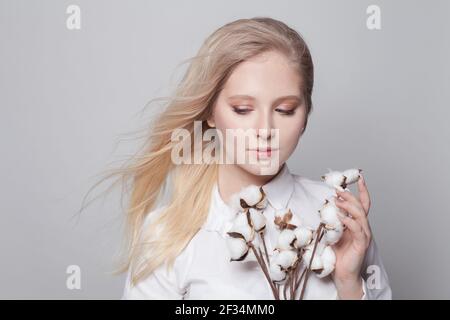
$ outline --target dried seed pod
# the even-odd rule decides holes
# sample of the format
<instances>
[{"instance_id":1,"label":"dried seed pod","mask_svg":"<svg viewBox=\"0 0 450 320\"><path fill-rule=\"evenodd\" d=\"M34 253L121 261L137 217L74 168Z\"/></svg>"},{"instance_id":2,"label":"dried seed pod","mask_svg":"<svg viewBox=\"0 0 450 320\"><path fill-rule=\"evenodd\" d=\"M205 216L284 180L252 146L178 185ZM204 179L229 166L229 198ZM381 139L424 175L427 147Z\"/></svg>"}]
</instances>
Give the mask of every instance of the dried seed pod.
<instances>
[{"instance_id":1,"label":"dried seed pod","mask_svg":"<svg viewBox=\"0 0 450 320\"><path fill-rule=\"evenodd\" d=\"M316 275L320 278L323 278L329 275L334 270L336 261L336 256L334 251L331 247L327 245L323 250L321 254L321 258L323 266L323 270L319 273Z\"/></svg>"},{"instance_id":2,"label":"dried seed pod","mask_svg":"<svg viewBox=\"0 0 450 320\"><path fill-rule=\"evenodd\" d=\"M247 208L252 207L260 209L264 209L267 203L265 194L262 188L258 186L254 185L249 185L241 190L239 193L240 197L240 204L243 209Z\"/></svg>"},{"instance_id":3,"label":"dried seed pod","mask_svg":"<svg viewBox=\"0 0 450 320\"><path fill-rule=\"evenodd\" d=\"M339 190L340 191L344 191L347 187L349 185L357 181L361 175L362 169L348 169L343 172L329 169L328 168L329 172L321 177L321 178L326 184Z\"/></svg>"},{"instance_id":4,"label":"dried seed pod","mask_svg":"<svg viewBox=\"0 0 450 320\"><path fill-rule=\"evenodd\" d=\"M333 229L325 229L324 234L324 240L327 245L332 245L338 243L341 238L343 234L344 230L343 224L339 226L337 226Z\"/></svg>"},{"instance_id":5,"label":"dried seed pod","mask_svg":"<svg viewBox=\"0 0 450 320\"><path fill-rule=\"evenodd\" d=\"M282 270L281 266L272 262L271 261L269 268L269 273L271 280L277 282L281 282L285 280L287 275L286 271Z\"/></svg>"},{"instance_id":6,"label":"dried seed pod","mask_svg":"<svg viewBox=\"0 0 450 320\"><path fill-rule=\"evenodd\" d=\"M283 229L280 233L278 237L277 249L283 250L287 250L294 249L294 244L296 240L296 236L293 230L287 229Z\"/></svg>"},{"instance_id":7,"label":"dried seed pod","mask_svg":"<svg viewBox=\"0 0 450 320\"><path fill-rule=\"evenodd\" d=\"M356 182L360 178L362 170L363 169L348 169L344 171L343 174L346 178L345 182L346 182L347 185L349 185Z\"/></svg>"},{"instance_id":8,"label":"dried seed pod","mask_svg":"<svg viewBox=\"0 0 450 320\"><path fill-rule=\"evenodd\" d=\"M233 221L233 223L228 233L229 234L231 233L236 234L240 234L245 241L248 242L252 241L255 237L255 232L251 225L250 226L249 221L246 213L242 212L238 212L236 216Z\"/></svg>"},{"instance_id":9,"label":"dried seed pod","mask_svg":"<svg viewBox=\"0 0 450 320\"><path fill-rule=\"evenodd\" d=\"M254 229L256 232L260 232L265 229L266 225L266 217L258 210L251 208L250 208L248 212L248 213L250 216L251 224Z\"/></svg>"},{"instance_id":10,"label":"dried seed pod","mask_svg":"<svg viewBox=\"0 0 450 320\"><path fill-rule=\"evenodd\" d=\"M330 229L334 229L342 226L342 223L338 216L338 212L344 213L341 209L337 207L334 201L335 200L329 199L325 199L324 203L321 209L318 210L318 211L320 215L321 222L325 225L325 229L329 230Z\"/></svg>"},{"instance_id":11,"label":"dried seed pod","mask_svg":"<svg viewBox=\"0 0 450 320\"><path fill-rule=\"evenodd\" d=\"M342 191L346 188L346 178L341 171L332 171L328 168L329 172L322 176L321 177L321 178L326 184L339 190Z\"/></svg>"},{"instance_id":12,"label":"dried seed pod","mask_svg":"<svg viewBox=\"0 0 450 320\"><path fill-rule=\"evenodd\" d=\"M287 208L284 209L276 210L275 213L274 223L280 230L287 229L285 228L293 230L298 226L302 224L300 220L297 216L293 214L291 210Z\"/></svg>"},{"instance_id":13,"label":"dried seed pod","mask_svg":"<svg viewBox=\"0 0 450 320\"><path fill-rule=\"evenodd\" d=\"M277 252L279 253L275 255L274 254L273 259L274 263L280 266L281 266L282 270L288 271L287 270L292 267L297 260L298 259L297 252L292 250L282 250Z\"/></svg>"},{"instance_id":14,"label":"dried seed pod","mask_svg":"<svg viewBox=\"0 0 450 320\"><path fill-rule=\"evenodd\" d=\"M318 243L315 251L313 260L312 261L311 270L315 272L318 277L321 278L328 276L334 269L336 260L336 257L333 249L329 245L325 245L322 243ZM312 257L312 253L314 248L314 242L306 247L303 256L303 260L306 266L308 267Z\"/></svg>"},{"instance_id":15,"label":"dried seed pod","mask_svg":"<svg viewBox=\"0 0 450 320\"><path fill-rule=\"evenodd\" d=\"M322 243L318 243L317 246L316 251L314 255L314 259L312 260L311 269L312 270L314 271L323 269L323 264L320 255L322 249L321 247ZM314 247L314 243L309 244L311 245L306 246L304 252L302 256L303 261L307 268L308 267L311 261L311 260Z\"/></svg>"},{"instance_id":16,"label":"dried seed pod","mask_svg":"<svg viewBox=\"0 0 450 320\"><path fill-rule=\"evenodd\" d=\"M249 248L247 244L244 239L240 238L235 238L230 236L226 238L226 242L230 255L230 261L241 261L245 259L249 251Z\"/></svg>"},{"instance_id":17,"label":"dried seed pod","mask_svg":"<svg viewBox=\"0 0 450 320\"><path fill-rule=\"evenodd\" d=\"M242 188L241 191L236 193L231 196L228 205L232 208L234 212L247 211L250 207L258 210L262 210L266 208L268 202L267 197L262 187L254 185L249 185L249 186Z\"/></svg>"},{"instance_id":18,"label":"dried seed pod","mask_svg":"<svg viewBox=\"0 0 450 320\"><path fill-rule=\"evenodd\" d=\"M294 246L298 249L299 249L308 245L312 242L313 238L313 232L312 230L305 227L298 227L293 231L295 235L296 239Z\"/></svg>"}]
</instances>

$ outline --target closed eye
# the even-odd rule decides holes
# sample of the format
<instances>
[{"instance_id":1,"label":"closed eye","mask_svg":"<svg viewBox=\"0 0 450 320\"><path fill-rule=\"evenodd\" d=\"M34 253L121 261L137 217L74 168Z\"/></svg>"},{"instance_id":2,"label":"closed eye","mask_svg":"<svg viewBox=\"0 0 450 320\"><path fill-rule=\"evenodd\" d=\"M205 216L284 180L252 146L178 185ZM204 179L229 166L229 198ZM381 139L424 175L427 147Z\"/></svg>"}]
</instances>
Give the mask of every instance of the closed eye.
<instances>
[{"instance_id":1,"label":"closed eye","mask_svg":"<svg viewBox=\"0 0 450 320\"><path fill-rule=\"evenodd\" d=\"M295 113L295 109L290 110L276 109L278 112L284 115L293 115Z\"/></svg>"},{"instance_id":2,"label":"closed eye","mask_svg":"<svg viewBox=\"0 0 450 320\"><path fill-rule=\"evenodd\" d=\"M245 108L241 108L233 107L233 111L238 114L242 115L247 113L251 111L251 109Z\"/></svg>"}]
</instances>

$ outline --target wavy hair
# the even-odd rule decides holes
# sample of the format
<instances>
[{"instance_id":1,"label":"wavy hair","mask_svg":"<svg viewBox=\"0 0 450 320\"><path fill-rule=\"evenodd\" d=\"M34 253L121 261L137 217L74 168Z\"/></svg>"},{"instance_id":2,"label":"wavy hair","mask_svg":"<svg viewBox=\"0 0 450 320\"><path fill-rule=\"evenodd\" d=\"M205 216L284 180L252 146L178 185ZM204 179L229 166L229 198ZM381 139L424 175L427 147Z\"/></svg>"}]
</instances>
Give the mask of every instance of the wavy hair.
<instances>
[{"instance_id":1,"label":"wavy hair","mask_svg":"<svg viewBox=\"0 0 450 320\"><path fill-rule=\"evenodd\" d=\"M165 262L171 267L174 261L207 219L213 186L217 182L218 167L217 163L175 165L170 158L175 144L171 140L172 131L182 128L187 130L192 134L194 130L194 121L202 121L202 133L211 127L206 123L212 112L216 99L233 70L241 63L266 51L275 50L285 55L300 74L302 81L300 90L304 95L307 113L305 127L312 108L311 98L314 80L313 63L309 49L300 34L282 22L268 17L255 17L248 19L239 19L224 25L208 36L195 56L186 60L189 64L185 73L171 96L155 99L165 100L165 108L155 119L145 135L146 141L140 150L124 166L114 169L100 181L116 176L123 186L131 185L131 191L126 211L126 240L123 263L116 272L122 273L130 269L132 286L151 274L154 269ZM172 191L167 205L162 207L157 218L150 226L143 228L145 220L154 214L164 185L168 185ZM201 142L204 149L211 142ZM195 146L192 140L191 147Z\"/></svg>"}]
</instances>

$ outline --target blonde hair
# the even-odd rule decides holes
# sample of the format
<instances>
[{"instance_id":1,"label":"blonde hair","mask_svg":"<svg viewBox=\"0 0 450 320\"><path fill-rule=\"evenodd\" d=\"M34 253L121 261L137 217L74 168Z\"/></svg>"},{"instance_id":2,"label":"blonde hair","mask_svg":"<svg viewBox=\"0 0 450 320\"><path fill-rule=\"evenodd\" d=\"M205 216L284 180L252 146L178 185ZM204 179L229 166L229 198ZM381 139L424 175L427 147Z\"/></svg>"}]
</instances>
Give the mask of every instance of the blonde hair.
<instances>
[{"instance_id":1,"label":"blonde hair","mask_svg":"<svg viewBox=\"0 0 450 320\"><path fill-rule=\"evenodd\" d=\"M156 118L147 135L147 139L140 154L134 155L126 166L116 169L103 179L117 175L124 186L131 179L131 194L126 214L127 237L124 262L117 272L124 272L130 268L132 286L151 274L153 270L163 263L173 266L174 261L207 219L212 189L217 180L218 163L175 165L171 160L171 155L174 144L171 140L172 131L181 128L187 129L192 135L194 128L194 121L202 121L202 132L210 128L206 120L210 117L217 97L232 72L240 63L268 50L275 50L284 54L293 64L300 74L302 80L301 89L304 96L307 112L304 128L312 108L311 98L313 86L313 64L309 50L305 42L299 34L282 22L268 17L257 17L249 19L238 19L219 28L206 39L196 56L185 61L190 63L187 70L173 95L167 99L166 109ZM142 228L147 217L155 211L159 195L169 173L174 173L170 183L173 191L170 196L168 205L163 207L157 220L147 228ZM157 237L155 231L156 225L160 231ZM205 148L209 142L202 142Z\"/></svg>"}]
</instances>

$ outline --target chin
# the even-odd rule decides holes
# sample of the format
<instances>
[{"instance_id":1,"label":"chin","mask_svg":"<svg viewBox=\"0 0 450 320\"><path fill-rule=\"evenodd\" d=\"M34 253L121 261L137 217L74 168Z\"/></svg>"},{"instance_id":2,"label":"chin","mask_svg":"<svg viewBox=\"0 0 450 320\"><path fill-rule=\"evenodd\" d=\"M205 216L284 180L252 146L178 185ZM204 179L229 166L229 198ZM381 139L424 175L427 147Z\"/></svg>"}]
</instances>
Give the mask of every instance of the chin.
<instances>
[{"instance_id":1,"label":"chin","mask_svg":"<svg viewBox=\"0 0 450 320\"><path fill-rule=\"evenodd\" d=\"M238 164L239 167L243 170L247 172L256 176L270 176L274 175L278 172L281 167L283 163L278 163L274 161L271 162L260 162L256 164Z\"/></svg>"}]
</instances>

